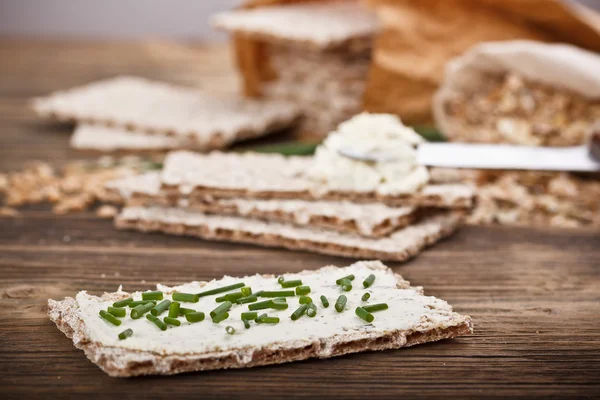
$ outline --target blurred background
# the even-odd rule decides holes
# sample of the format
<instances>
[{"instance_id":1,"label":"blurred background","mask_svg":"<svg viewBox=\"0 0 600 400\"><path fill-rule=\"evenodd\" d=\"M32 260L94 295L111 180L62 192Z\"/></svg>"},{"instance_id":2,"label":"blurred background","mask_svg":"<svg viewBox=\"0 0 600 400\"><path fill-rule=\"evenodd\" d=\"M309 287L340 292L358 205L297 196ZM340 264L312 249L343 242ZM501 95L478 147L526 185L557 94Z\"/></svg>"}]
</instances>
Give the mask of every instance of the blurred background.
<instances>
[{"instance_id":1,"label":"blurred background","mask_svg":"<svg viewBox=\"0 0 600 400\"><path fill-rule=\"evenodd\" d=\"M21 36L52 36L76 38L106 38L111 39L120 38L165 37L183 39L225 40L226 35L214 31L208 22L209 15L217 11L230 9L238 4L240 0L87 0L0 0L0 35ZM600 0L578 0L579 2L600 10Z\"/></svg>"}]
</instances>

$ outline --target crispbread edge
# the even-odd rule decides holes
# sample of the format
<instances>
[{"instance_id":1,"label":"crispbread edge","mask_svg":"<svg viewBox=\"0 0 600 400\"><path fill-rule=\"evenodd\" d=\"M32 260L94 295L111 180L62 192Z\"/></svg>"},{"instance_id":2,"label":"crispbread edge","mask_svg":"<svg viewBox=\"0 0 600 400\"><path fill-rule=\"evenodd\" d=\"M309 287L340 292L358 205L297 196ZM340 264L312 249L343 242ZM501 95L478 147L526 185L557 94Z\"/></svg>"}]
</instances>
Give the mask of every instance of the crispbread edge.
<instances>
[{"instance_id":1,"label":"crispbread edge","mask_svg":"<svg viewBox=\"0 0 600 400\"><path fill-rule=\"evenodd\" d=\"M377 259L389 261L403 262L417 255L425 248L432 245L456 231L462 225L465 215L461 212L446 212L446 218L435 233L429 234L420 241L416 241L410 246L394 253L376 250L346 246L335 243L312 242L308 240L297 240L266 233L259 234L223 228L212 230L205 225L189 226L178 223L165 223L160 221L134 220L129 220L116 216L115 221L115 228L125 230L135 230L143 232L160 232L173 235L198 237L206 240L210 240L252 244L266 247L285 248L291 250L301 250L324 254L363 259Z\"/></svg>"},{"instance_id":2,"label":"crispbread edge","mask_svg":"<svg viewBox=\"0 0 600 400\"><path fill-rule=\"evenodd\" d=\"M247 347L234 351L207 353L194 353L182 355L164 355L147 351L139 351L107 346L91 340L86 325L79 315L77 301L73 298L68 297L61 301L48 300L48 316L67 337L73 340L74 346L82 350L91 361L112 377L129 377L145 375L171 375L186 372L220 369L243 368L305 360L311 358L329 358L357 352L394 349L471 334L473 330L471 317L453 313L454 324L445 328L430 326L429 329L401 331L397 330L384 333L370 333L362 332L357 340L356 335L342 334L325 341L315 341L307 345L275 345L261 348ZM422 287L413 287L398 274L394 274L397 280L397 288L404 289L411 288L423 295ZM104 293L101 300L117 300L129 296L126 292ZM367 267L374 270L388 269L384 264L371 262ZM298 274L314 273L319 271L304 270ZM261 275L269 279L274 275ZM334 265L322 268L336 268Z\"/></svg>"}]
</instances>

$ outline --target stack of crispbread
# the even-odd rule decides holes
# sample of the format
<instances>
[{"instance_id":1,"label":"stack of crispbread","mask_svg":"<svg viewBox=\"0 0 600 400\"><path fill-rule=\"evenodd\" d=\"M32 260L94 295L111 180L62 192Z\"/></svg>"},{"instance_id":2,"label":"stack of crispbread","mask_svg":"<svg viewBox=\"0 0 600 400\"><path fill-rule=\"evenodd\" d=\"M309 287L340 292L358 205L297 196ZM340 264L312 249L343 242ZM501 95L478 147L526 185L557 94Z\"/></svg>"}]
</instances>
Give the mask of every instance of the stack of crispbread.
<instances>
[{"instance_id":1,"label":"stack of crispbread","mask_svg":"<svg viewBox=\"0 0 600 400\"><path fill-rule=\"evenodd\" d=\"M118 77L63 91L56 92L46 97L34 99L33 108L39 115L65 121L71 121L79 124L71 139L71 146L77 149L106 152L124 151L131 152L188 149L203 151L222 149L237 141L261 136L293 126L299 118L299 109L288 102L259 101L233 97L216 96L197 89L182 87L135 77Z\"/></svg>"},{"instance_id":2,"label":"stack of crispbread","mask_svg":"<svg viewBox=\"0 0 600 400\"><path fill-rule=\"evenodd\" d=\"M324 136L340 123L360 111L371 53L373 36L378 26L376 17L356 1L332 1L269 6L253 9L241 9L217 15L213 20L215 27L234 33L239 43L237 55L239 66L243 73L246 94L280 100L291 101L299 106L305 114L301 129L303 133ZM258 43L258 48L250 45L255 51L248 51L248 43Z\"/></svg>"},{"instance_id":3,"label":"stack of crispbread","mask_svg":"<svg viewBox=\"0 0 600 400\"><path fill-rule=\"evenodd\" d=\"M287 157L276 154L214 152L209 154L200 154L184 151L169 153L161 173L155 172L111 182L107 187L109 195L107 200L124 203L126 207L116 219L116 226L121 229L133 229L143 231L158 231L174 234L195 236L208 239L250 243L266 246L305 250L351 257L403 261L415 255L425 247L452 233L462 222L464 211L472 205L474 193L471 187L459 184L425 184L414 191L394 192L383 183L364 190L344 188L313 179L310 171L316 166L320 151L313 157ZM381 122L380 116L363 115L340 127L357 127L356 121ZM381 129L407 129L398 120L397 124Z\"/></svg>"}]
</instances>

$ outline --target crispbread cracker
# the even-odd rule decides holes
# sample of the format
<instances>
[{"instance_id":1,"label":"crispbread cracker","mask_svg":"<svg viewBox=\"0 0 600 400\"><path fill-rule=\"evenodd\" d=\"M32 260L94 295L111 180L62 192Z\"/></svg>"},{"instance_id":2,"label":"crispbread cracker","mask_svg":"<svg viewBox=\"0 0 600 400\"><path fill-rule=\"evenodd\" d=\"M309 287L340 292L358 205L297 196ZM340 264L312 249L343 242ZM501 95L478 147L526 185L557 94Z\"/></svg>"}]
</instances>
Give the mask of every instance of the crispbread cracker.
<instances>
[{"instance_id":1,"label":"crispbread cracker","mask_svg":"<svg viewBox=\"0 0 600 400\"><path fill-rule=\"evenodd\" d=\"M115 220L115 224L118 229L131 229L146 232L162 232L170 234L192 236L212 240L248 243L269 247L281 247L294 250L302 250L354 258L387 260L402 262L416 255L426 247L453 233L461 224L464 217L461 212L442 212L425 218L414 224L392 233L389 237L379 238L366 238L358 235L346 234L315 228L297 227L279 223L255 220L237 217L209 215L199 212L178 208L154 207L126 207Z\"/></svg>"},{"instance_id":2,"label":"crispbread cracker","mask_svg":"<svg viewBox=\"0 0 600 400\"><path fill-rule=\"evenodd\" d=\"M180 151L170 153L165 160L162 176L163 189L171 196L177 197L181 194L189 196L191 206L210 196L217 198L274 199L319 200L338 201L345 200L360 203L374 203L379 202L393 207L410 205L428 207L453 208L466 208L471 207L475 193L473 187L462 184L452 184L428 185L416 193L395 195L384 195L373 192L344 192L329 190L324 185L320 185L305 178L305 174L309 169L313 161L312 157L286 157L276 154L246 153L242 154L214 152L207 155L196 154L191 152Z\"/></svg>"},{"instance_id":3,"label":"crispbread cracker","mask_svg":"<svg viewBox=\"0 0 600 400\"><path fill-rule=\"evenodd\" d=\"M70 146L79 150L103 152L132 152L161 151L181 149L195 149L198 147L195 141L185 137L172 136L149 134L142 132L131 131L124 128L114 127L110 127L103 125L79 124L72 135L70 141Z\"/></svg>"},{"instance_id":4,"label":"crispbread cracker","mask_svg":"<svg viewBox=\"0 0 600 400\"><path fill-rule=\"evenodd\" d=\"M126 377L155 374L171 375L184 372L232 368L241 368L272 364L277 364L313 358L326 358L364 351L395 349L469 334L473 331L471 318L454 312L449 304L442 300L424 296L422 287L413 287L399 275L378 261L361 261L346 268L359 268L367 273L377 273L390 274L390 278L396 280L396 288L391 290L408 290L418 299L429 305L423 308L424 314L419 318L418 323L411 324L404 329L399 329L384 331L365 329L354 331L341 331L318 340L309 337L305 340L280 342L260 347L250 346L204 353L160 353L143 350L134 350L121 347L111 347L94 340L80 312L77 300L69 297L61 301L48 300L48 316L66 336L73 340L74 346L83 350L88 358L109 375L115 377ZM129 296L127 292L119 291L98 297L85 294L86 298L96 302L115 301ZM332 272L342 275L345 269L329 266L315 271L304 271L293 275L301 277L313 274ZM158 285L159 289L168 293L176 289ZM270 275L264 275L263 278L275 278ZM207 282L199 282L200 287Z\"/></svg>"},{"instance_id":5,"label":"crispbread cracker","mask_svg":"<svg viewBox=\"0 0 600 400\"><path fill-rule=\"evenodd\" d=\"M124 76L100 81L88 85L54 93L47 97L34 99L33 106L39 115L70 121L97 123L150 134L160 134L193 140L200 149L206 150L224 147L236 141L260 136L292 126L300 115L298 109L290 103L219 97L196 89L180 87L165 83L151 81L141 78Z\"/></svg>"},{"instance_id":6,"label":"crispbread cracker","mask_svg":"<svg viewBox=\"0 0 600 400\"><path fill-rule=\"evenodd\" d=\"M417 214L415 207L389 207L379 203L365 204L357 204L344 201L337 202L327 201L223 199L207 198L200 202L195 203L191 209L211 214L238 216L281 222L291 223L301 226L318 227L343 232L359 234L368 237L381 237L406 226L415 221ZM153 205L186 207L188 202L185 198L178 199L168 198L160 189L160 172L150 172L139 176L125 178L107 183L106 188L110 194L108 200L134 206L149 206Z\"/></svg>"},{"instance_id":7,"label":"crispbread cracker","mask_svg":"<svg viewBox=\"0 0 600 400\"><path fill-rule=\"evenodd\" d=\"M357 43L366 41L370 44L372 37L378 29L378 21L375 15L357 1L330 2L316 2L304 4L282 5L246 10L241 9L216 15L212 20L214 26L221 29L258 39L272 42L300 44L320 49L332 49L347 46L357 47Z\"/></svg>"}]
</instances>

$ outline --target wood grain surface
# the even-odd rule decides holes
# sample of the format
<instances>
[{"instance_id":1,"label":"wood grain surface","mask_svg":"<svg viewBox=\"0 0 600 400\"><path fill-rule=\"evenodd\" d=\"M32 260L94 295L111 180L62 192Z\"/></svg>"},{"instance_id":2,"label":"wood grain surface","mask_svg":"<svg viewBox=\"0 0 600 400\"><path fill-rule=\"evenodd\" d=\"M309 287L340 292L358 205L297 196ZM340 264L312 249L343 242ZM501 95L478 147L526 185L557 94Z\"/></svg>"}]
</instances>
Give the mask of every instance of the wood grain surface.
<instances>
[{"instance_id":1,"label":"wood grain surface","mask_svg":"<svg viewBox=\"0 0 600 400\"><path fill-rule=\"evenodd\" d=\"M600 236L598 231L492 227L468 227L406 264L391 264L394 270L429 293L449 301L458 312L472 315L476 333L468 337L393 351L365 353L336 358L249 369L185 374L177 376L124 379L109 378L87 359L46 317L46 299L62 299L84 288L94 294L115 290L120 283L128 290L147 290L158 282L172 284L253 273L283 273L331 264L344 265L352 260L306 253L264 249L252 246L208 242L187 238L114 231L110 221L98 219L92 212L55 217L46 207L27 208L19 218L0 218L0 399L95 397L128 398L144 397L199 398L402 398L425 397L463 398L498 397L597 397L600 393ZM160 43L114 43L48 42L0 40L0 171L15 170L31 159L47 160L57 165L83 156L67 148L71 127L40 121L26 108L29 97L119 74L132 74L226 91L235 90L236 84L226 48Z\"/></svg>"}]
</instances>

